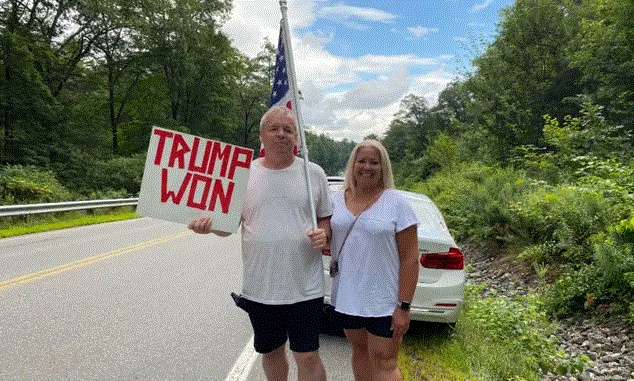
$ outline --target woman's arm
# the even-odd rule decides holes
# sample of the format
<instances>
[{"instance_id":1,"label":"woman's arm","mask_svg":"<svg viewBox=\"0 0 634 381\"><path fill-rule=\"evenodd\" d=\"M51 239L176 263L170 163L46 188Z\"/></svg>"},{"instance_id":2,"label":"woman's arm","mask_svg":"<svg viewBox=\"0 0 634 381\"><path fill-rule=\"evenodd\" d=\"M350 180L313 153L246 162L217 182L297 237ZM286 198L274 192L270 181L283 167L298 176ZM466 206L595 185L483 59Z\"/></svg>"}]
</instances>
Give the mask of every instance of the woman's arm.
<instances>
[{"instance_id":1,"label":"woman's arm","mask_svg":"<svg viewBox=\"0 0 634 381\"><path fill-rule=\"evenodd\" d=\"M399 257L399 281L398 302L404 301L411 302L413 298L417 284L419 268L418 267L418 248L417 225L413 225L396 233L396 241ZM393 313L392 326L395 336L401 336L405 334L409 327L410 318L409 311L404 311L398 305Z\"/></svg>"}]
</instances>

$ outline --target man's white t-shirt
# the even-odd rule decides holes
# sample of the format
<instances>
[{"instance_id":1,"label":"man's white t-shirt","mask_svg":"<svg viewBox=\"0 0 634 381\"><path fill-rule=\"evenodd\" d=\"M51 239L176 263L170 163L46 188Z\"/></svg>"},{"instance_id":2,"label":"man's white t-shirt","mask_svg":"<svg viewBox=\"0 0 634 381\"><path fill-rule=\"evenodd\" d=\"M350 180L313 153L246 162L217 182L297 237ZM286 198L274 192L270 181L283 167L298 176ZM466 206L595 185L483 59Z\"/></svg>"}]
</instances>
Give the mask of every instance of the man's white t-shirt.
<instances>
[{"instance_id":1,"label":"man's white t-shirt","mask_svg":"<svg viewBox=\"0 0 634 381\"><path fill-rule=\"evenodd\" d=\"M256 302L271 304L290 304L321 297L324 292L323 268L321 251L313 248L306 231L313 228L305 178L304 159L296 157L293 164L286 168L278 170L268 169L262 165L262 159L252 161L242 214L243 297ZM315 211L318 218L332 216L332 207L325 172L317 164L309 163L309 170Z\"/></svg>"},{"instance_id":2,"label":"man's white t-shirt","mask_svg":"<svg viewBox=\"0 0 634 381\"><path fill-rule=\"evenodd\" d=\"M398 301L399 270L400 264L395 235L402 230L411 226L420 224L414 212L405 199L392 189L386 189L375 203L361 214L351 231L341 251L339 259L339 274L333 279L332 302L336 311L350 315L366 317L380 317L391 316ZM333 215L331 219L332 238L331 250L339 250L345 235L355 216L351 214L345 204L343 191L339 191L333 197Z\"/></svg>"}]
</instances>

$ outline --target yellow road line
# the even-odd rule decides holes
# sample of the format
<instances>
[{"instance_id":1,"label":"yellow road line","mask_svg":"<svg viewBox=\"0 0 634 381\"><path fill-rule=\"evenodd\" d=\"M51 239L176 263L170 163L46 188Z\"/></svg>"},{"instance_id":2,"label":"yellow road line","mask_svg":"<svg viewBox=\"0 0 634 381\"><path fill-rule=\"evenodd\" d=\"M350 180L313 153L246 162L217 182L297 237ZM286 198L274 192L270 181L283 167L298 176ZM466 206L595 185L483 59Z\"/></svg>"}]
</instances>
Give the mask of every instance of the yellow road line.
<instances>
[{"instance_id":1,"label":"yellow road line","mask_svg":"<svg viewBox=\"0 0 634 381\"><path fill-rule=\"evenodd\" d=\"M186 231L181 233L144 242L131 246L100 254L51 268L4 281L0 282L0 291L2 291L6 288L30 282L41 279L66 271L84 266L119 255L137 250L143 248L151 246L188 235L193 233L190 231Z\"/></svg>"}]
</instances>

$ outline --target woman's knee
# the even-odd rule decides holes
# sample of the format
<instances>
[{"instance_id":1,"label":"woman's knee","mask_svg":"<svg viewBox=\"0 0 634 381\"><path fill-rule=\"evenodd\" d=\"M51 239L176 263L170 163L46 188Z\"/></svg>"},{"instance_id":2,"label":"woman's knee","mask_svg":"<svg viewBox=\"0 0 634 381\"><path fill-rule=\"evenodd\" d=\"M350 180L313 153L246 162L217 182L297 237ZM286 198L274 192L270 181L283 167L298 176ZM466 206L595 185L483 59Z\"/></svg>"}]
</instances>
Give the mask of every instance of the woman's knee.
<instances>
[{"instance_id":1,"label":"woman's knee","mask_svg":"<svg viewBox=\"0 0 634 381\"><path fill-rule=\"evenodd\" d=\"M373 351L371 354L371 361L375 369L382 372L386 372L394 370L398 367L398 357L397 353L386 352L380 351Z\"/></svg>"}]
</instances>

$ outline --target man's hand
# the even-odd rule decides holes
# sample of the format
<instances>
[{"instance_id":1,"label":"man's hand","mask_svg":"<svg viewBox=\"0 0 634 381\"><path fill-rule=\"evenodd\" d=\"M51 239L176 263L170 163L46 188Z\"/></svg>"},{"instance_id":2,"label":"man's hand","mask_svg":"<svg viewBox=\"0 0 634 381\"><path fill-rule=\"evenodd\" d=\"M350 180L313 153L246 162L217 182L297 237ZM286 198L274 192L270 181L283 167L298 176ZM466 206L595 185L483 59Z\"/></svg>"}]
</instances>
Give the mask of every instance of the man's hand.
<instances>
[{"instance_id":1,"label":"man's hand","mask_svg":"<svg viewBox=\"0 0 634 381\"><path fill-rule=\"evenodd\" d=\"M313 248L318 249L322 249L326 247L327 247L328 241L327 236L324 229L319 228L315 230L308 230L307 234L310 239L311 239Z\"/></svg>"},{"instance_id":2,"label":"man's hand","mask_svg":"<svg viewBox=\"0 0 634 381\"><path fill-rule=\"evenodd\" d=\"M211 225L212 227L212 221L210 217L204 217L197 220L192 221L188 224L188 228L195 232L195 233L202 234L208 234L212 232Z\"/></svg>"}]
</instances>

